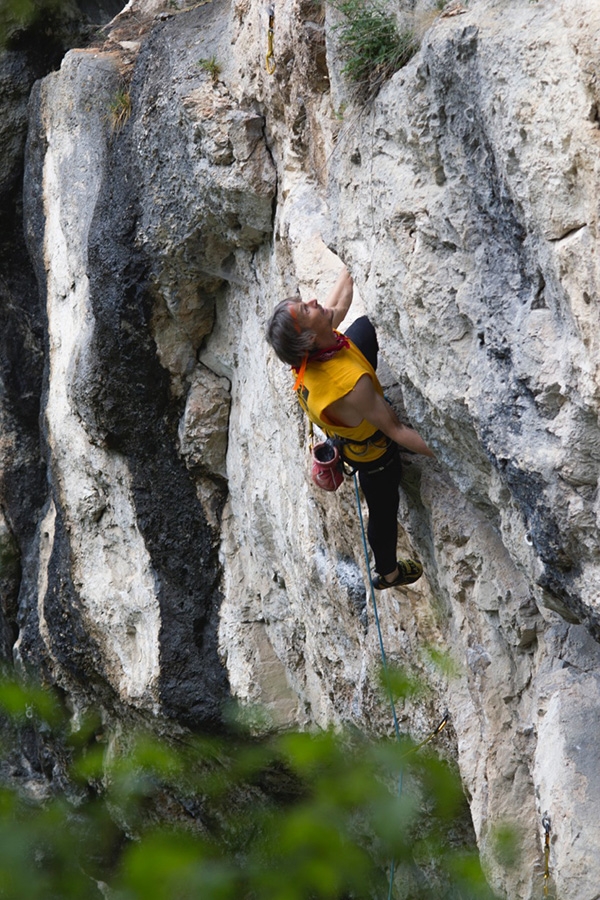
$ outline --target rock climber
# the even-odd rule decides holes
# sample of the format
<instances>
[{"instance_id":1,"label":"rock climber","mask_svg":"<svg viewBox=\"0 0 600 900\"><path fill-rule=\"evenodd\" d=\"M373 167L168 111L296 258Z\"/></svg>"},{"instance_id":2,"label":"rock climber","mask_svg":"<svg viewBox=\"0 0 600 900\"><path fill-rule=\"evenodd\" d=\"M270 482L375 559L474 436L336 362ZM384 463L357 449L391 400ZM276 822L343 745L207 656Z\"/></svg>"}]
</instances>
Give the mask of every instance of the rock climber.
<instances>
[{"instance_id":1,"label":"rock climber","mask_svg":"<svg viewBox=\"0 0 600 900\"><path fill-rule=\"evenodd\" d=\"M376 374L378 346L375 330L366 315L356 319L343 335L337 329L349 310L353 295L353 280L345 267L321 306L316 299L304 302L298 297L284 299L276 307L268 324L267 339L281 360L292 367L296 377L294 388L301 405L308 415L340 448L344 461L357 473L369 511L367 535L375 560L377 575L372 581L377 590L415 582L423 573L421 562L410 559L397 559L396 553L401 465L398 446L429 457L435 456L417 431L402 424L386 399Z\"/></svg>"}]
</instances>

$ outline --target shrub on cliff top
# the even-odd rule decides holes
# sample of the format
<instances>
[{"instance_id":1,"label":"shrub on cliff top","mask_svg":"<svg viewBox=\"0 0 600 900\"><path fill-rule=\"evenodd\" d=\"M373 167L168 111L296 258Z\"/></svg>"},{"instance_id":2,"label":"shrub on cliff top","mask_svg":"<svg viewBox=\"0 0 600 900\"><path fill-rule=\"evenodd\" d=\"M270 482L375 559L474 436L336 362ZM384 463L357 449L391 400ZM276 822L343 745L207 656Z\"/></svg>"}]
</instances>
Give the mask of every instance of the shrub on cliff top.
<instances>
[{"instance_id":1,"label":"shrub on cliff top","mask_svg":"<svg viewBox=\"0 0 600 900\"><path fill-rule=\"evenodd\" d=\"M399 31L395 18L385 5L377 0L333 0L332 6L344 15L344 20L334 27L339 33L340 47L345 63L343 72L355 86L359 95L364 99L373 99L382 84L409 61L418 49L418 42L412 30Z\"/></svg>"}]
</instances>

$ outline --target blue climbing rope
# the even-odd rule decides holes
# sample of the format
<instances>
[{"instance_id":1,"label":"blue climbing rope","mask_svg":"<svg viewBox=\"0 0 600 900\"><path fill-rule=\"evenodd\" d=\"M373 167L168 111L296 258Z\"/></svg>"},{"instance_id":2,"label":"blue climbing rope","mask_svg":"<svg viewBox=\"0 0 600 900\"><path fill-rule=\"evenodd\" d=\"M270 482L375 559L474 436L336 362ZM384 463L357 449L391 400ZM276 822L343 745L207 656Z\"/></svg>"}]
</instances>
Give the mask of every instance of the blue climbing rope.
<instances>
[{"instance_id":1,"label":"blue climbing rope","mask_svg":"<svg viewBox=\"0 0 600 900\"><path fill-rule=\"evenodd\" d=\"M370 568L368 550L364 522L360 500L357 472L353 473L358 514L361 528L363 548L370 587L371 598L381 654L384 679L388 693L392 714L396 738L401 741L400 731L389 673L375 594ZM395 872L395 860L391 860L388 900L392 900L393 885ZM403 770L401 769L398 779L397 795L401 796L403 785Z\"/></svg>"},{"instance_id":2,"label":"blue climbing rope","mask_svg":"<svg viewBox=\"0 0 600 900\"><path fill-rule=\"evenodd\" d=\"M368 549L360 499L357 472L353 473L358 514L361 527L362 540L367 572L369 580L371 597L381 654L385 684L387 689L391 708L396 737L400 742L401 738L389 672L379 617L374 587L370 569ZM449 720L449 713L447 709L442 719L432 733L425 739L405 753L402 758L415 752L427 744L445 728ZM392 859L390 867L390 878L388 900L392 900L393 883L395 871L395 861ZM401 769L398 778L397 793L399 797L402 793L404 769Z\"/></svg>"},{"instance_id":3,"label":"blue climbing rope","mask_svg":"<svg viewBox=\"0 0 600 900\"><path fill-rule=\"evenodd\" d=\"M367 543L363 517L361 508L357 472L353 473L358 513L361 527L363 547L370 586L371 597L378 636L382 660L382 665L386 687L388 692L396 737L400 740L401 737L400 732L389 674L385 650L379 618L372 577L371 576Z\"/></svg>"}]
</instances>

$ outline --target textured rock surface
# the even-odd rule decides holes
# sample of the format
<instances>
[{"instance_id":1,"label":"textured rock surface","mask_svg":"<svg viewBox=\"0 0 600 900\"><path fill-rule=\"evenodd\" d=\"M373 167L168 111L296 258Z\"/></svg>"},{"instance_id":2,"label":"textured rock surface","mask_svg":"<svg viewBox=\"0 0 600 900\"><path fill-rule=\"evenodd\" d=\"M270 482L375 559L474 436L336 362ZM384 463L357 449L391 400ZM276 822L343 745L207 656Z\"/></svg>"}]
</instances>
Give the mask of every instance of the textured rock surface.
<instances>
[{"instance_id":1,"label":"textured rock surface","mask_svg":"<svg viewBox=\"0 0 600 900\"><path fill-rule=\"evenodd\" d=\"M2 657L10 658L17 633L16 621L19 605L16 601L22 574L26 581L28 564L20 565L29 555L46 494L45 464L40 446L39 420L44 358L45 327L33 266L25 245L22 208L24 151L28 126L28 103L32 84L60 63L68 46L81 41L81 22L71 9L44 17L41 35L38 21L27 28L15 28L10 8L3 8L0 26L0 387L0 478L2 586L0 621ZM27 13L12 6L13 14Z\"/></svg>"},{"instance_id":2,"label":"textured rock surface","mask_svg":"<svg viewBox=\"0 0 600 900\"><path fill-rule=\"evenodd\" d=\"M338 30L315 4L287 0L276 7L275 73L266 74L267 10L258 3L218 1L184 9L138 0L106 28L104 42L67 54L60 69L36 85L30 104L25 196L26 233L41 304L29 275L3 257L3 297L1 441L2 646L4 654L42 670L80 704L95 703L122 716L152 716L197 726L217 723L229 695L260 704L275 724L309 726L351 722L375 734L390 732L390 714L377 686L378 651L352 482L330 496L309 482L306 425L292 396L289 374L265 348L264 325L276 300L297 290L306 298L325 295L344 260L356 279L354 315L366 310L378 327L387 391L436 451L436 462L406 456L399 550L419 554L427 576L411 588L382 595L379 613L388 657L425 678L431 689L424 700L399 704L401 726L425 737L448 707L452 718L441 745L458 760L490 880L502 896L527 900L542 893L543 814L552 820L551 877L562 900L597 899L598 707L600 576L598 545L598 265L600 12L594 3L476 0L457 15L436 16L431 4L411 4L424 32L419 54L387 83L367 111L353 102L342 75ZM519 862L510 868L494 835L506 821L518 828ZM1 178L12 186L20 165L17 144ZM438 650L450 654L452 673L434 664Z\"/></svg>"}]
</instances>

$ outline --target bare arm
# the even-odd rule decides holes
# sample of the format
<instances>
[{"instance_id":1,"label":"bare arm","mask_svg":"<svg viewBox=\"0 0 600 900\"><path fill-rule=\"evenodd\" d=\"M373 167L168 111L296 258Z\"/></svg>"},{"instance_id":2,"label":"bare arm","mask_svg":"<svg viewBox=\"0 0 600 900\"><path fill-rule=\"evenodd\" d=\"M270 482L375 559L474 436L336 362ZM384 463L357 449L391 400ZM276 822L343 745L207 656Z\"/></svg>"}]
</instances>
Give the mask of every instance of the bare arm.
<instances>
[{"instance_id":1,"label":"bare arm","mask_svg":"<svg viewBox=\"0 0 600 900\"><path fill-rule=\"evenodd\" d=\"M332 322L332 327L336 329L346 316L352 302L353 292L353 281L347 269L344 266L335 284L324 300L323 306L334 311Z\"/></svg>"},{"instance_id":2,"label":"bare arm","mask_svg":"<svg viewBox=\"0 0 600 900\"><path fill-rule=\"evenodd\" d=\"M326 411L332 415L339 423L351 427L358 425L364 418L395 442L412 451L433 458L434 454L417 431L400 423L393 409L376 390L369 375L365 374L359 380L353 390L329 406Z\"/></svg>"}]
</instances>

